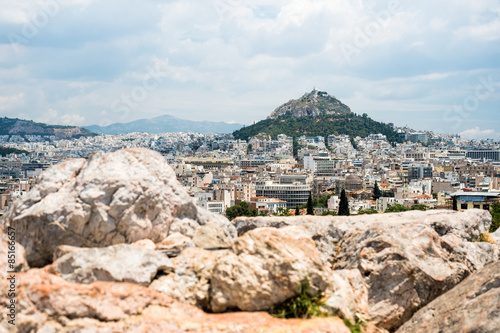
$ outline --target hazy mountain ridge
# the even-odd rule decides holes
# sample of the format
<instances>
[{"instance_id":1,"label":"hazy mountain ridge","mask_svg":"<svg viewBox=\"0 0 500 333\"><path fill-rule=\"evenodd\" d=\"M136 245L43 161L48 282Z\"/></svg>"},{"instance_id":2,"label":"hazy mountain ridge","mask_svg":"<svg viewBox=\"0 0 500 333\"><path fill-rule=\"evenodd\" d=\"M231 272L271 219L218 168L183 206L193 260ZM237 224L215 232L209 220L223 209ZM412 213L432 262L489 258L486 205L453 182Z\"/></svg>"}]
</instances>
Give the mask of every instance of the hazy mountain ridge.
<instances>
[{"instance_id":1,"label":"hazy mountain ridge","mask_svg":"<svg viewBox=\"0 0 500 333\"><path fill-rule=\"evenodd\" d=\"M0 119L0 135L18 135L22 136L27 135L54 136L62 139L77 138L83 136L92 136L96 135L87 129L75 126L50 125L43 123L39 123L29 120L24 120L16 118L10 118L4 117Z\"/></svg>"},{"instance_id":2,"label":"hazy mountain ridge","mask_svg":"<svg viewBox=\"0 0 500 333\"><path fill-rule=\"evenodd\" d=\"M211 133L230 133L244 126L236 123L232 124L224 122L198 121L193 121L182 119L168 115L164 115L150 119L142 119L126 123L117 123L106 126L101 126L95 125L89 126L85 126L85 128L96 133L109 134L124 134L136 132L144 132L152 134L156 134L168 132L191 132L204 134Z\"/></svg>"}]
</instances>

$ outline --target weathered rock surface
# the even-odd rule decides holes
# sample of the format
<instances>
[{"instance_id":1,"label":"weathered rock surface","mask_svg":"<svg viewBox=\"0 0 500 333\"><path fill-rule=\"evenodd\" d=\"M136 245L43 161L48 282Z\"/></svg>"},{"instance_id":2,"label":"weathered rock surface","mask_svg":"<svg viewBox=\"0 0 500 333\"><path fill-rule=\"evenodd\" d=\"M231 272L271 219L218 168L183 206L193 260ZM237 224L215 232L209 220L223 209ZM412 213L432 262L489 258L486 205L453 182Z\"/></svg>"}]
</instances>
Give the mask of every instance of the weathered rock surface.
<instances>
[{"instance_id":1,"label":"weathered rock surface","mask_svg":"<svg viewBox=\"0 0 500 333\"><path fill-rule=\"evenodd\" d=\"M3 227L11 226L16 228L19 242L25 247L28 261L31 266L39 267L51 262L54 250L60 245L69 245L83 247L100 247L123 243L131 243L143 239L149 239L156 243L160 242L173 232L179 232L192 238L201 224L213 223L224 231L224 238L233 239L236 234L233 226L222 216L213 214L196 206L177 181L173 171L161 155L146 149L126 149L110 153L95 153L88 159L71 159L47 169L38 179L37 185L26 195L12 205L2 221Z\"/></svg>"},{"instance_id":2,"label":"weathered rock surface","mask_svg":"<svg viewBox=\"0 0 500 333\"><path fill-rule=\"evenodd\" d=\"M123 283L97 282L90 284L69 283L60 278L38 269L33 269L26 273L19 274L16 323L15 327L7 323L6 308L8 300L3 293L0 299L0 332L24 333L33 332L151 332L170 332L175 333L188 332L219 333L239 332L246 333L261 332L265 333L286 332L328 332L349 333L350 331L340 319L332 317L307 320L286 320L276 319L265 313L245 313L207 314L197 308L177 302L169 296L138 285ZM1 280L0 286L3 290L7 281Z\"/></svg>"},{"instance_id":3,"label":"weathered rock surface","mask_svg":"<svg viewBox=\"0 0 500 333\"><path fill-rule=\"evenodd\" d=\"M132 244L132 245L146 248L146 249L155 250L156 248L156 244L152 241L148 239L144 239L137 241L133 243Z\"/></svg>"},{"instance_id":4,"label":"weathered rock surface","mask_svg":"<svg viewBox=\"0 0 500 333\"><path fill-rule=\"evenodd\" d=\"M498 247L500 247L500 228L495 231L495 232L490 234L493 239Z\"/></svg>"},{"instance_id":5,"label":"weathered rock surface","mask_svg":"<svg viewBox=\"0 0 500 333\"><path fill-rule=\"evenodd\" d=\"M383 328L392 329L397 327L410 318L416 310L461 282L470 272L465 262L458 262L457 257L441 247L439 235L430 227L423 225L418 225L413 227L403 228L398 226L374 228L347 237L342 243L342 249L337 259L336 266L341 269L347 269L358 268L364 277L369 290L370 313L374 320Z\"/></svg>"},{"instance_id":6,"label":"weathered rock surface","mask_svg":"<svg viewBox=\"0 0 500 333\"><path fill-rule=\"evenodd\" d=\"M471 210L462 213L446 211L415 212L344 217L311 217L307 216L291 218L238 218L233 221L239 234L244 234L255 228L264 227L281 228L288 225L303 225L314 240L324 262L330 264L336 269L358 269L363 276L368 289L369 315L382 328L394 330L411 317L414 312L434 299L455 286L471 273L480 269L485 265L498 260L498 249L488 243L471 243L470 240L478 238L480 233L487 231L491 222L491 217L487 211Z\"/></svg>"},{"instance_id":7,"label":"weathered rock surface","mask_svg":"<svg viewBox=\"0 0 500 333\"><path fill-rule=\"evenodd\" d=\"M330 313L352 321L361 320L365 322L370 320L368 301L368 290L362 276L358 269L352 270L338 270L330 272L330 284L329 288L325 293L324 308Z\"/></svg>"},{"instance_id":8,"label":"weathered rock surface","mask_svg":"<svg viewBox=\"0 0 500 333\"><path fill-rule=\"evenodd\" d=\"M0 279L5 279L8 271L20 272L28 270L29 267L26 259L24 246L15 242L16 235L12 233L10 234L4 234L0 229Z\"/></svg>"},{"instance_id":9,"label":"weathered rock surface","mask_svg":"<svg viewBox=\"0 0 500 333\"><path fill-rule=\"evenodd\" d=\"M329 284L329 278L312 240L302 227L290 227L281 229L263 228L251 231L236 240L232 245L232 251L208 251L197 248L186 249L173 261L175 273L164 276L152 283L151 288L167 293L175 298L214 312L221 312L231 309L239 309L245 311L267 310L293 296L299 293L299 285L309 279L309 294L316 295L326 290Z\"/></svg>"},{"instance_id":10,"label":"weathered rock surface","mask_svg":"<svg viewBox=\"0 0 500 333\"><path fill-rule=\"evenodd\" d=\"M307 278L309 282L308 294L313 295L319 294L328 287L328 278L323 268L323 264L313 241L302 227L290 227L279 230L272 228L263 228L252 231L237 239L232 246L234 252L220 258L214 268L211 284L211 309L216 312L220 312L235 308L246 311L254 311L270 309L274 305L282 302L299 293L299 287Z\"/></svg>"},{"instance_id":11,"label":"weathered rock surface","mask_svg":"<svg viewBox=\"0 0 500 333\"><path fill-rule=\"evenodd\" d=\"M208 224L198 228L192 240L195 246L202 248L213 248L228 247L233 240L225 235L223 230L218 226L213 224Z\"/></svg>"},{"instance_id":12,"label":"weathered rock surface","mask_svg":"<svg viewBox=\"0 0 500 333\"><path fill-rule=\"evenodd\" d=\"M51 273L57 275L70 282L85 283L91 283L97 281L129 282L145 286L149 285L158 272L168 273L174 270L169 258L162 253L139 246L126 244L119 244L113 246L101 248L82 248L78 250L74 250L57 259L52 265L45 267Z\"/></svg>"},{"instance_id":13,"label":"weathered rock surface","mask_svg":"<svg viewBox=\"0 0 500 333\"><path fill-rule=\"evenodd\" d=\"M471 209L463 212L437 210L425 211L415 211L400 213L366 215L345 217L341 216L320 217L316 216L278 217L238 217L232 221L236 228L239 236L251 230L263 227L281 228L287 226L304 226L315 241L318 249L325 263L333 264L338 250L337 244L349 233L358 232L377 226L397 225L401 227L423 224L432 228L441 236L453 234L467 241L478 239L481 233L487 232L491 223L491 216L488 211Z\"/></svg>"},{"instance_id":14,"label":"weathered rock surface","mask_svg":"<svg viewBox=\"0 0 500 333\"><path fill-rule=\"evenodd\" d=\"M218 259L223 256L227 255L229 251L209 251L195 247L186 249L177 257L172 260L174 268L174 273L160 277L151 283L150 288L165 293L180 301L197 307L206 310L211 310L210 301L210 284L212 280L213 271Z\"/></svg>"},{"instance_id":15,"label":"weathered rock surface","mask_svg":"<svg viewBox=\"0 0 500 333\"><path fill-rule=\"evenodd\" d=\"M500 261L487 266L470 276L454 288L436 299L420 310L396 332L400 333L449 332L473 332L492 333L499 332L500 326Z\"/></svg>"},{"instance_id":16,"label":"weathered rock surface","mask_svg":"<svg viewBox=\"0 0 500 333\"><path fill-rule=\"evenodd\" d=\"M188 237L176 232L171 234L165 239L159 243L156 244L156 249L165 251L170 252L179 252L179 253L183 250L187 248L193 247L195 246L191 238Z\"/></svg>"}]
</instances>

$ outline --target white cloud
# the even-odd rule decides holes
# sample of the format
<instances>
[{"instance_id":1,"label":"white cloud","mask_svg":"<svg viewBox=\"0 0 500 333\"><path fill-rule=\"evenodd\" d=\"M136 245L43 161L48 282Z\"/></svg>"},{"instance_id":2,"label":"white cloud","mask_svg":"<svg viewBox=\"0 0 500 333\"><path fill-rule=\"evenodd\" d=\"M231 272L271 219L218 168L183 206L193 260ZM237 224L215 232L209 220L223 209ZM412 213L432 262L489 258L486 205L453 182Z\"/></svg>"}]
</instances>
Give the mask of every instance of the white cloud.
<instances>
[{"instance_id":1,"label":"white cloud","mask_svg":"<svg viewBox=\"0 0 500 333\"><path fill-rule=\"evenodd\" d=\"M460 134L462 137L470 139L486 139L490 138L495 139L500 139L500 133L497 133L494 129L490 129L482 130L478 127L474 127L476 128L469 129L462 132Z\"/></svg>"},{"instance_id":2,"label":"white cloud","mask_svg":"<svg viewBox=\"0 0 500 333\"><path fill-rule=\"evenodd\" d=\"M17 107L24 105L24 97L25 97L24 93L18 93L18 94L6 96L0 96L0 111L8 110L12 108Z\"/></svg>"},{"instance_id":3,"label":"white cloud","mask_svg":"<svg viewBox=\"0 0 500 333\"><path fill-rule=\"evenodd\" d=\"M61 116L61 120L62 124L69 125L78 125L83 123L85 119L84 117L76 114L65 114Z\"/></svg>"},{"instance_id":4,"label":"white cloud","mask_svg":"<svg viewBox=\"0 0 500 333\"><path fill-rule=\"evenodd\" d=\"M500 39L500 20L497 20L483 24L469 26L463 27L456 31L455 34L458 37L456 38L477 40L494 41Z\"/></svg>"},{"instance_id":5,"label":"white cloud","mask_svg":"<svg viewBox=\"0 0 500 333\"><path fill-rule=\"evenodd\" d=\"M500 71L498 42L500 15L498 0L467 0L419 1L399 0L400 5L351 61L347 62L340 48L341 43L354 44L357 35L380 21L392 0L380 1L358 0L208 0L66 0L56 16L15 53L5 36L10 32L19 32L44 0L24 1L0 1L0 83L2 115L13 116L23 114L32 119L50 118L51 122L70 122L91 124L104 117L117 121L126 121L169 113L188 119L232 120L242 123L264 118L278 105L316 87L334 94L358 113L365 112L377 119L387 120L391 111L401 113L409 124L422 120L421 112L442 112L470 95L479 75L493 74L495 82L500 80ZM141 86L149 68L157 63L166 75L138 106L118 115L112 107L113 101ZM497 117L493 96L490 104L481 103L480 120ZM57 117L44 114L50 109L58 111ZM468 127L480 126L480 123L467 123ZM23 94L16 100L4 98Z\"/></svg>"}]
</instances>

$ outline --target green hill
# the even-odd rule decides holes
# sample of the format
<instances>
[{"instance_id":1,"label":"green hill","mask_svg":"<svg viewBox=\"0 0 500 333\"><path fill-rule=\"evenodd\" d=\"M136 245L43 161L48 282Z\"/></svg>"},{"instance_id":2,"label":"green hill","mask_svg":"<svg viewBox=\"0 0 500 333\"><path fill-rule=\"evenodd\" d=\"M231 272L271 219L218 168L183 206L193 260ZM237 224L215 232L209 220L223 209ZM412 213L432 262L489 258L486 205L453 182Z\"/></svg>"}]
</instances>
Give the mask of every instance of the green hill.
<instances>
[{"instance_id":1,"label":"green hill","mask_svg":"<svg viewBox=\"0 0 500 333\"><path fill-rule=\"evenodd\" d=\"M265 133L270 135L274 139L280 134L285 134L292 137L307 136L327 136L333 134L337 135L342 134L346 134L352 137L360 136L361 137L366 137L371 134L376 134L380 133L387 136L388 141L393 142L402 142L395 131L388 125L374 120L366 116L362 116L354 114L348 115L331 115L309 116L285 119L281 118L273 119L265 119L253 125L245 127L234 132L233 135L236 139L243 139L245 140L260 133Z\"/></svg>"},{"instance_id":2,"label":"green hill","mask_svg":"<svg viewBox=\"0 0 500 333\"><path fill-rule=\"evenodd\" d=\"M86 129L75 126L47 125L49 124L39 123L29 120L24 120L16 118L10 118L4 117L0 119L0 135L18 135L22 136L29 135L52 136L63 139L76 138L84 136L95 136L96 134Z\"/></svg>"},{"instance_id":3,"label":"green hill","mask_svg":"<svg viewBox=\"0 0 500 333\"><path fill-rule=\"evenodd\" d=\"M20 150L20 149L4 147L0 146L0 156L6 156L13 153L19 154L26 153L24 154L29 154L29 152L25 150Z\"/></svg>"},{"instance_id":4,"label":"green hill","mask_svg":"<svg viewBox=\"0 0 500 333\"><path fill-rule=\"evenodd\" d=\"M292 137L307 136L322 136L346 134L353 138L357 136L365 137L371 134L385 134L389 142L402 142L392 127L384 123L379 122L369 118L366 114L358 115L352 112L348 107L332 96L324 92L314 90L310 93L306 94L298 100L292 100L279 107L266 119L249 126L241 128L233 133L235 138L245 140L260 133L265 133L270 135L274 139L280 134L285 134Z\"/></svg>"}]
</instances>

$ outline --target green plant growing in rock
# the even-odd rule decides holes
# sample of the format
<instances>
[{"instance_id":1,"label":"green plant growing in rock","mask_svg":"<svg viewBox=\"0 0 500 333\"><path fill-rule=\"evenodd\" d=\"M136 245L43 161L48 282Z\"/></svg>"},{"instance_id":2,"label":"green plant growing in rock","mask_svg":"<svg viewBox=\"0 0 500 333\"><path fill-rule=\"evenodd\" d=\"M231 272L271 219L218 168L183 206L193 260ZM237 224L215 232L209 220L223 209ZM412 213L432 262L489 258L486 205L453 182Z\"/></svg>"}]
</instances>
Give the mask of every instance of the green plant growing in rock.
<instances>
[{"instance_id":1,"label":"green plant growing in rock","mask_svg":"<svg viewBox=\"0 0 500 333\"><path fill-rule=\"evenodd\" d=\"M348 327L351 332L352 333L362 333L363 331L363 327L361 322L357 320L355 323L351 323L351 321L347 319L344 319L343 321L346 326Z\"/></svg>"},{"instance_id":2,"label":"green plant growing in rock","mask_svg":"<svg viewBox=\"0 0 500 333\"><path fill-rule=\"evenodd\" d=\"M286 300L282 303L276 306L271 309L271 314L278 318L287 318L285 319L295 318L308 319L314 317L325 317L329 314L320 308L324 303L321 299L321 295L311 296L306 292L309 287L309 281L306 277L305 281L300 284L299 289L300 290L299 294Z\"/></svg>"},{"instance_id":3,"label":"green plant growing in rock","mask_svg":"<svg viewBox=\"0 0 500 333\"><path fill-rule=\"evenodd\" d=\"M479 238L474 238L470 241L475 242L487 242L491 244L495 244L495 240L493 238L490 234L491 233L486 232L485 233L481 233L479 234Z\"/></svg>"}]
</instances>

